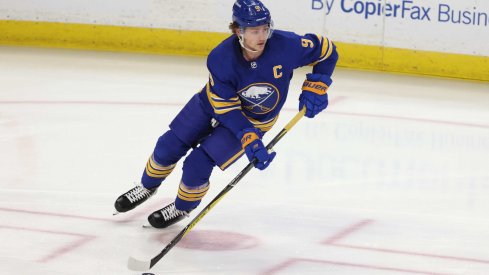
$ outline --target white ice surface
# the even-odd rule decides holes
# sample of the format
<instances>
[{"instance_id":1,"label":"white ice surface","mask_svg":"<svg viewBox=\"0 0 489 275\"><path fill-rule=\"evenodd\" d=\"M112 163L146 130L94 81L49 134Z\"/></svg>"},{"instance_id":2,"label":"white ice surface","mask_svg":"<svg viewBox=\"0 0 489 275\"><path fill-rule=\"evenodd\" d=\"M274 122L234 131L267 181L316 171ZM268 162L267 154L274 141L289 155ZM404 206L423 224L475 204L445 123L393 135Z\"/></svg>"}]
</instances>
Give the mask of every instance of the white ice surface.
<instances>
[{"instance_id":1,"label":"white ice surface","mask_svg":"<svg viewBox=\"0 0 489 275\"><path fill-rule=\"evenodd\" d=\"M171 251L150 272L157 274L489 274L489 84L485 83L339 69L335 72L328 110L314 119L303 118L276 146L277 157L267 171L253 170ZM207 75L204 58L172 57L114 53L0 47L0 274L63 274L140 274L125 268L129 255L146 260L157 254L190 220L185 221L166 230L142 229L146 216L175 198L182 162L151 200L132 212L112 217L114 199L138 180L156 141L185 102L204 85ZM295 115L300 88L306 69L295 73L286 107L274 129L266 136L268 141ZM211 188L201 206L207 204L247 163L243 158L225 172L216 169L211 179Z\"/></svg>"}]
</instances>

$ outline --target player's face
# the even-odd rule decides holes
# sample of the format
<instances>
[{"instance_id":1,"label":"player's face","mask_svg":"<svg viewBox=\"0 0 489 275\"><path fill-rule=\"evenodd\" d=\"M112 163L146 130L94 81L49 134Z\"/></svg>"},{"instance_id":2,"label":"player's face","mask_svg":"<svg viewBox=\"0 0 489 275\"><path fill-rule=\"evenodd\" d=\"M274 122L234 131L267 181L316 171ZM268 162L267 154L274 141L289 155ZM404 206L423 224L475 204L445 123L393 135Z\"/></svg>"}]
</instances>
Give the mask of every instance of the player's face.
<instances>
[{"instance_id":1,"label":"player's face","mask_svg":"<svg viewBox=\"0 0 489 275\"><path fill-rule=\"evenodd\" d=\"M268 24L264 25L255 27L249 27L245 29L243 34L244 42L244 43L246 47L256 51L263 51L270 32L270 28Z\"/></svg>"}]
</instances>

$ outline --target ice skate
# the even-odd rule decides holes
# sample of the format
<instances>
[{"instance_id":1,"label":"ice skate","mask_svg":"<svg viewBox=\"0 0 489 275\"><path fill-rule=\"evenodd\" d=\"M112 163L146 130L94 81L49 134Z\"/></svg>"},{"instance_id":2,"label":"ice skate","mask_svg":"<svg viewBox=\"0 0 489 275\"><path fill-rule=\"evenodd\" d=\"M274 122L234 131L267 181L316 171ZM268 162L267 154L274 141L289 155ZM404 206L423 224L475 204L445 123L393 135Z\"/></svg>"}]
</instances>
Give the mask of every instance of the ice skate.
<instances>
[{"instance_id":1,"label":"ice skate","mask_svg":"<svg viewBox=\"0 0 489 275\"><path fill-rule=\"evenodd\" d=\"M150 197L156 193L157 187L150 189L146 188L140 184L118 197L114 204L116 211L113 215L116 215L120 213L129 211L133 209L145 201Z\"/></svg>"},{"instance_id":2,"label":"ice skate","mask_svg":"<svg viewBox=\"0 0 489 275\"><path fill-rule=\"evenodd\" d=\"M148 221L150 225L156 228L165 228L176 223L185 218L189 216L190 211L182 211L175 208L175 204L174 202L161 209L154 212L148 216Z\"/></svg>"}]
</instances>

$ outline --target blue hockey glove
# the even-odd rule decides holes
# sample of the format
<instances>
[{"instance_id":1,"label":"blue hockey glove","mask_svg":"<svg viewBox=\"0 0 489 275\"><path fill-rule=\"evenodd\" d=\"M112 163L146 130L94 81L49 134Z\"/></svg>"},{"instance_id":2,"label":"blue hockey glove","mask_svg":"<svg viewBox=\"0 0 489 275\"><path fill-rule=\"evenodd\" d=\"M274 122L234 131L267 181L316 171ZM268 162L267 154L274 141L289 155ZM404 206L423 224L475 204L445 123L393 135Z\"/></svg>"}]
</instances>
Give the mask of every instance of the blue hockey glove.
<instances>
[{"instance_id":1,"label":"blue hockey glove","mask_svg":"<svg viewBox=\"0 0 489 275\"><path fill-rule=\"evenodd\" d=\"M305 116L311 118L312 118L319 113L325 109L328 105L328 99L327 88L331 85L332 81L328 76L320 74L311 74L307 74L307 78L304 82L302 88L302 92L299 98L299 111L306 105L306 111Z\"/></svg>"},{"instance_id":2,"label":"blue hockey glove","mask_svg":"<svg viewBox=\"0 0 489 275\"><path fill-rule=\"evenodd\" d=\"M255 159L254 167L263 170L268 167L271 162L277 153L273 152L269 153L261 140L262 134L260 130L255 128L246 128L238 133L238 138L240 138L243 148L250 162L251 162Z\"/></svg>"}]
</instances>

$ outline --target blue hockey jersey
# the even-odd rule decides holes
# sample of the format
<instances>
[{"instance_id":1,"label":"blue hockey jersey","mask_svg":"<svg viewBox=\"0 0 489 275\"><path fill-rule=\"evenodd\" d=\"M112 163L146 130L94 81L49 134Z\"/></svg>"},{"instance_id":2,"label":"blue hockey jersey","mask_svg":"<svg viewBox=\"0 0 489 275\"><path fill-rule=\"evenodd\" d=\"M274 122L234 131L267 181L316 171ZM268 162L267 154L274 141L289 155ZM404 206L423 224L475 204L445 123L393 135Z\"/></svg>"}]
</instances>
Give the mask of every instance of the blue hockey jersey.
<instances>
[{"instance_id":1,"label":"blue hockey jersey","mask_svg":"<svg viewBox=\"0 0 489 275\"><path fill-rule=\"evenodd\" d=\"M243 57L242 50L236 35L232 35L212 50L207 59L207 66L210 74L208 82L199 94L205 110L236 135L245 128L256 127L266 132L274 125L287 97L290 82L293 75L293 69L308 65L313 65L313 73L327 75L330 79L338 58L335 45L328 38L313 34L307 34L303 36L290 32L275 30L272 35L267 41L264 51L260 57L253 61L248 61Z\"/></svg>"}]
</instances>

